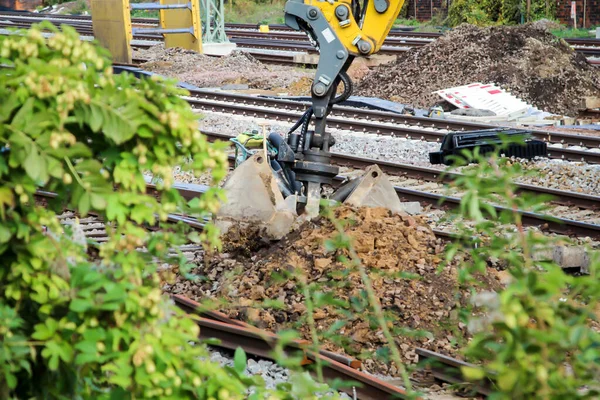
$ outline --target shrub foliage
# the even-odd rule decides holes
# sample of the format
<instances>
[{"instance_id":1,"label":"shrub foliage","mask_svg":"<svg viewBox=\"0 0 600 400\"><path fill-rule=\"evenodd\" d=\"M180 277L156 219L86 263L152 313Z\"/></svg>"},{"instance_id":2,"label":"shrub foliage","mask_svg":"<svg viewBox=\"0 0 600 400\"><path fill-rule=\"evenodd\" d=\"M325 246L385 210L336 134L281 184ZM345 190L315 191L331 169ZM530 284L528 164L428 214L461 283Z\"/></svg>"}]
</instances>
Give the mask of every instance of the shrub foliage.
<instances>
[{"instance_id":1,"label":"shrub foliage","mask_svg":"<svg viewBox=\"0 0 600 400\"><path fill-rule=\"evenodd\" d=\"M198 173L212 169L215 180L224 177L228 161L219 147L208 143L198 130L197 117L180 95L184 93L172 84L149 80L138 80L128 74L113 75L107 56L90 43L82 43L73 28L42 26L55 34L46 40L39 26L0 39L0 197L0 398L241 398L246 388L236 374L206 360L206 347L197 343L198 327L161 296L157 266L164 262L184 267L185 258L177 253L176 245L192 240L198 242L211 236L210 229L202 236L167 221L169 213L178 210L199 216L218 205L215 191L187 204L172 186L172 166L187 163ZM105 221L108 241L102 245L86 241L76 223L72 228L61 226L57 215L66 206L83 216L94 213ZM156 197L147 194L143 172L148 169L160 180ZM47 205L39 204L35 192L42 189L58 196ZM158 226L158 230L148 231L146 226Z\"/></svg>"}]
</instances>

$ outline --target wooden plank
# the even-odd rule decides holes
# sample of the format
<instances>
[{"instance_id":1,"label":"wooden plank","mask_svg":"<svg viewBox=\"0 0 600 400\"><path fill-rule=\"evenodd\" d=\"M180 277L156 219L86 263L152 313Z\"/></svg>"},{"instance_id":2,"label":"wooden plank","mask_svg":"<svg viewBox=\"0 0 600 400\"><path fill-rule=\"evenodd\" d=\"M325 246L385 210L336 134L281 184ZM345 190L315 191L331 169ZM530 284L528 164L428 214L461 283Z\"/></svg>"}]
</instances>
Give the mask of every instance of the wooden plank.
<instances>
[{"instance_id":1,"label":"wooden plank","mask_svg":"<svg viewBox=\"0 0 600 400\"><path fill-rule=\"evenodd\" d=\"M112 55L113 62L126 63L132 63L132 54L130 44L132 38L131 23L129 0L91 0L91 4L92 20L94 35L101 45L109 50Z\"/></svg>"}]
</instances>

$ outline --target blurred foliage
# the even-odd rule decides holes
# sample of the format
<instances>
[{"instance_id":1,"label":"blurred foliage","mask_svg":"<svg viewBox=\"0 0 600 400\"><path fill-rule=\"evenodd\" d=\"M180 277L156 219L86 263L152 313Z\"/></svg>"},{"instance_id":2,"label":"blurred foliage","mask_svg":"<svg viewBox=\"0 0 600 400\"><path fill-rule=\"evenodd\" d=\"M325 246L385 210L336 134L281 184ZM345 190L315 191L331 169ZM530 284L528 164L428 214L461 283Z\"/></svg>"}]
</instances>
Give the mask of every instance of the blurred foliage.
<instances>
[{"instance_id":1,"label":"blurred foliage","mask_svg":"<svg viewBox=\"0 0 600 400\"><path fill-rule=\"evenodd\" d=\"M199 235L185 226L168 223L168 213L178 210L201 217L218 206L218 191L214 190L188 204L173 187L172 168L187 159L198 174L211 169L215 180L223 178L229 164L220 146L211 144L198 132L197 117L180 95L186 94L169 82L139 80L129 74L113 75L107 55L92 44L81 42L74 28L64 27L62 32L48 23L0 38L0 149L0 399L160 398L244 399L246 387L255 381L208 361L206 348L198 342L198 326L161 296L157 266L166 263L186 270L186 260L176 246L189 241L202 242L215 239L216 231L210 229ZM108 241L102 244L88 241L76 222L63 227L57 217L66 206L84 216L93 212L105 221ZM143 172L148 169L159 179L156 198L147 194ZM35 193L40 189L55 192L58 197L45 206L37 204ZM41 29L55 33L49 40L42 36ZM160 227L154 231L145 230L144 225Z\"/></svg>"},{"instance_id":2,"label":"blurred foliage","mask_svg":"<svg viewBox=\"0 0 600 400\"><path fill-rule=\"evenodd\" d=\"M599 263L593 252L588 274L568 275L554 260L554 251L561 246L572 245L567 238L553 237L524 227L521 210L543 213L549 198L518 192L514 181L525 174L520 163L496 156L485 157L475 153L466 154L466 159L474 159L478 162L462 170L463 175L451 185L462 192L460 211L464 223L457 222L457 229L467 240L454 243L448 247L447 260L454 259L457 255L464 260L458 277L460 284L473 289L472 305L462 312L463 321L474 335L463 353L478 366L462 369L466 378L475 381L485 377L493 381L491 399L587 399L598 398L600 391L600 334L598 330L598 302L600 298ZM486 274L490 260L495 260L496 267L506 270L510 282L499 292L474 292L478 284L476 274ZM492 207L492 203L504 206L500 211ZM479 317L474 317L473 310L479 311Z\"/></svg>"},{"instance_id":3,"label":"blurred foliage","mask_svg":"<svg viewBox=\"0 0 600 400\"><path fill-rule=\"evenodd\" d=\"M469 23L475 25L482 26L498 24L508 25L522 23L521 19L526 22L534 21L542 18L553 19L556 13L556 2L548 0L531 0L531 5L528 13L525 2L521 0L453 0L450 6L447 23L451 26L456 26L462 23Z\"/></svg>"}]
</instances>

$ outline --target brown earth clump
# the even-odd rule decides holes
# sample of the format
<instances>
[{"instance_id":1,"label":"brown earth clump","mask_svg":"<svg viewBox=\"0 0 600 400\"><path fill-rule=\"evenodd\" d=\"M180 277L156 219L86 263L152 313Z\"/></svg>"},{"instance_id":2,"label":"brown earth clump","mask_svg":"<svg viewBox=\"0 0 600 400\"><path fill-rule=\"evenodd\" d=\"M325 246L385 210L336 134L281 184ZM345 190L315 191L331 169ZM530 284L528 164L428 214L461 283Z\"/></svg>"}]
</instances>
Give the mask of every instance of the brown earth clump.
<instances>
[{"instance_id":1,"label":"brown earth clump","mask_svg":"<svg viewBox=\"0 0 600 400\"><path fill-rule=\"evenodd\" d=\"M200 301L208 297L221 299L229 316L275 332L290 328L298 330L304 339L311 339L310 330L306 321L307 311L303 293L304 285L317 288L335 303L317 304L314 314L316 327L324 348L364 359L365 368L370 371L394 375L399 373L393 365L372 355L386 345L386 340L375 322L373 313L365 305L364 284L356 268L340 262L340 257L348 257L348 251L331 248L326 242L337 238L337 230L329 220L320 218L304 224L281 241L274 244L263 241L260 234L234 230L224 238L224 253L208 257L192 273L202 277L195 283L179 276L175 283L165 285L164 290L171 293L179 293ZM456 343L467 337L466 327L458 322L459 306L468 302L469 290L457 288L457 267L452 265L439 269L443 256L444 244L419 217L393 214L385 209L339 207L335 212L336 218L345 224L345 232L352 240L355 249L367 269L376 294L379 298L404 361L417 362L415 347L421 347L456 356ZM501 285L494 273L480 278L484 290L497 290ZM265 299L279 304L264 304Z\"/></svg>"},{"instance_id":2,"label":"brown earth clump","mask_svg":"<svg viewBox=\"0 0 600 400\"><path fill-rule=\"evenodd\" d=\"M586 96L600 96L600 73L589 64L583 55L575 52L566 42L547 31L533 25L492 27L480 28L466 24L460 26L433 42L421 48L412 50L405 55L399 57L395 63L374 68L360 83L357 91L360 95L381 97L425 108L432 106L442 99L434 91L478 82L499 84L523 100L544 111L575 116L581 99Z\"/></svg>"},{"instance_id":3,"label":"brown earth clump","mask_svg":"<svg viewBox=\"0 0 600 400\"><path fill-rule=\"evenodd\" d=\"M200 87L219 87L229 84L248 84L249 88L260 89L287 88L290 84L301 78L310 75L306 72L283 66L275 66L265 65L246 52L234 51L230 55L219 57L208 56L184 49L178 48L165 48L162 43L147 49L135 50L134 56L148 61L140 65L144 69Z\"/></svg>"}]
</instances>

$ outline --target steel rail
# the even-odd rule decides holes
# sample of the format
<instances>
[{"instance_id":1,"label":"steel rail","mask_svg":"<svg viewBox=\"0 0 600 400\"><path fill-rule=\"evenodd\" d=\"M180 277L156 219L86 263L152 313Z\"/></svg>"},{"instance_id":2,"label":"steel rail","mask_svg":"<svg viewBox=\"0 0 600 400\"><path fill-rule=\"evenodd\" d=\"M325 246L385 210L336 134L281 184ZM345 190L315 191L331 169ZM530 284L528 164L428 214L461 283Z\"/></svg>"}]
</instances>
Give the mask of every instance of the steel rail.
<instances>
[{"instance_id":1,"label":"steel rail","mask_svg":"<svg viewBox=\"0 0 600 400\"><path fill-rule=\"evenodd\" d=\"M279 30L279 32L260 33L256 31L257 26L247 26L243 28L236 28L231 24L227 24L226 31L234 43L236 38L263 38L265 42L252 42L241 40L239 46L245 48L251 47L266 48L276 48L290 50L303 50L312 52L316 51L306 36L301 34L296 37L291 36L294 31L284 25L271 25L271 27ZM398 54L408 50L397 46L411 47L421 47L441 36L441 33L410 32L399 30L392 30L384 42L379 54ZM33 23L46 20L57 26L64 23L83 29L88 29L87 33L91 32L91 17L79 16L64 16L53 14L37 14L1 12L0 19ZM577 51L587 55L594 56L600 55L600 40L592 38L568 38L564 40ZM144 24L158 24L158 19L138 19L134 18L131 23ZM301 42L288 42L295 39L301 39ZM138 39L150 37L135 35ZM151 36L156 39L160 36Z\"/></svg>"},{"instance_id":2,"label":"steel rail","mask_svg":"<svg viewBox=\"0 0 600 400\"><path fill-rule=\"evenodd\" d=\"M521 216L523 225L537 227L544 231L570 236L588 236L594 239L600 239L600 225L592 224L568 219L556 218L551 216L520 210L514 210L504 207L496 205L490 205L495 209L497 213L506 212L518 212ZM460 198L394 186L397 195L401 201L415 201L428 204L435 208L442 209L457 209L460 205ZM179 190L183 197L190 200L201 195L208 187L203 185L178 184L173 186ZM434 235L440 232L440 237L447 239L460 238L459 234L434 230ZM347 180L346 177L337 175L334 179L334 186L337 187ZM234 157L230 155L229 160L231 166L234 162Z\"/></svg>"},{"instance_id":3,"label":"steel rail","mask_svg":"<svg viewBox=\"0 0 600 400\"><path fill-rule=\"evenodd\" d=\"M426 371L431 372L436 379L442 382L461 385L465 391L478 394L486 397L492 394L492 382L488 380L482 381L476 383L468 382L462 377L461 367L474 367L473 364L467 363L448 356L421 348L418 348L414 350L419 357L419 364L424 367Z\"/></svg>"},{"instance_id":4,"label":"steel rail","mask_svg":"<svg viewBox=\"0 0 600 400\"><path fill-rule=\"evenodd\" d=\"M349 119L351 118L407 125L412 125L421 129L433 128L459 131L468 130L489 129L493 125L471 122L467 122L412 116L386 111L371 110L345 106L334 105L332 111L332 115L337 117ZM300 100L270 97L262 97L240 94L219 92L199 89L201 90L190 90L190 96L196 99L201 99L225 102L232 102L257 107L267 107L300 112L304 112L310 104L310 99ZM600 138L596 143L600 148ZM204 103L196 103L199 105L204 105Z\"/></svg>"},{"instance_id":5,"label":"steel rail","mask_svg":"<svg viewBox=\"0 0 600 400\"><path fill-rule=\"evenodd\" d=\"M447 132L419 129L411 127L403 127L393 123L386 124L362 120L353 120L337 117L334 111L328 121L328 127L333 128L375 134L406 138L413 140L420 140L436 142L441 142ZM295 122L301 117L302 113L272 108L258 108L244 104L240 104L232 100L222 100L227 98L234 99L228 94L214 92L213 96L222 98L218 101L195 98L185 98L195 109L217 112L226 112L236 115L290 122ZM595 148L600 146L600 137L555 133L533 130L533 137L552 143L562 143L577 146L584 144L588 148L593 142ZM548 151L548 158L560 159L571 161L581 161L596 164L600 163L600 152L569 149L549 146ZM398 115L396 119L404 121L406 116ZM487 129L498 128L498 126L489 125Z\"/></svg>"},{"instance_id":6,"label":"steel rail","mask_svg":"<svg viewBox=\"0 0 600 400\"><path fill-rule=\"evenodd\" d=\"M499 128L500 125L412 116L386 111L371 110L334 105L331 116L340 118L369 120L366 122L380 122L401 125L411 125L419 130L406 130L402 127L379 125L375 126L376 131L369 133L385 134L396 136L405 136L401 133L409 133L404 137L427 139L436 141L446 133L433 132L426 129L431 128L443 130L464 131ZM302 112L310 105L309 100L303 101L270 97L263 97L206 90L199 89L189 91L194 100L188 100L190 104L202 107L210 107L213 103L195 101L201 99L233 103L255 107L261 107ZM600 136L590 136L543 131L544 130L531 130L536 138L550 143L600 149ZM355 122L345 122L333 118L334 123L342 123L344 128ZM248 108L240 108L240 112L248 112ZM259 109L255 111L264 112L271 111ZM291 118L289 114L284 114L285 118ZM577 152L573 150L570 154L574 156ZM371 123L368 128L374 128ZM359 121L361 128L363 121Z\"/></svg>"},{"instance_id":7,"label":"steel rail","mask_svg":"<svg viewBox=\"0 0 600 400\"><path fill-rule=\"evenodd\" d=\"M378 165L384 173L394 176L403 176L411 178L434 182L447 183L454 181L464 175L462 174L433 168L400 163L390 162L382 160L334 152L331 152L332 156L332 162L338 166L362 169L374 164ZM520 183L515 183L517 191L517 193L528 193L538 195L549 195L553 196L552 202L563 205L595 210L600 209L600 196L555 189ZM231 135L210 131L202 130L202 133L208 137L210 141L219 140L226 141L233 137Z\"/></svg>"},{"instance_id":8,"label":"steel rail","mask_svg":"<svg viewBox=\"0 0 600 400\"><path fill-rule=\"evenodd\" d=\"M205 310L200 303L179 294L172 294L170 297L181 309L190 314L198 314L203 317L232 325L240 326L240 327L248 329L257 329L256 327L239 320L232 319L225 314L217 311ZM358 369L362 367L362 362L353 358L322 349L320 349L319 353L324 356L332 359L354 369ZM304 349L309 344L307 341L295 340L291 344L299 349Z\"/></svg>"},{"instance_id":9,"label":"steel rail","mask_svg":"<svg viewBox=\"0 0 600 400\"><path fill-rule=\"evenodd\" d=\"M521 216L522 221L524 225L538 227L543 231L547 231L567 236L588 236L595 239L600 239L600 225L593 224L561 218L557 218L547 215L520 210L514 210L504 207L491 204L497 213L503 212L508 213L518 212ZM434 207L455 209L459 207L461 199L457 197L446 196L433 193L423 192L408 188L396 187L394 188L399 198L403 201L415 201L427 203Z\"/></svg>"},{"instance_id":10,"label":"steel rail","mask_svg":"<svg viewBox=\"0 0 600 400\"><path fill-rule=\"evenodd\" d=\"M343 362L339 362L321 353L315 353L309 350L308 342L298 341L283 343L277 335L245 324L223 322L222 316L212 319L201 317L202 313L198 313L199 304L182 296L171 296L176 305L189 314L195 315L194 320L200 328L200 340L217 339L220 341L216 346L232 350L242 347L248 354L276 361L273 352L278 346L282 346L286 353L292 355L300 355L305 359L304 364L315 363L318 359L322 366L324 379L331 382L335 380L354 381L361 385L354 387L346 387L339 389L352 396L357 395L358 399L371 400L398 398L408 398L405 391L399 388L359 371Z\"/></svg>"}]
</instances>

